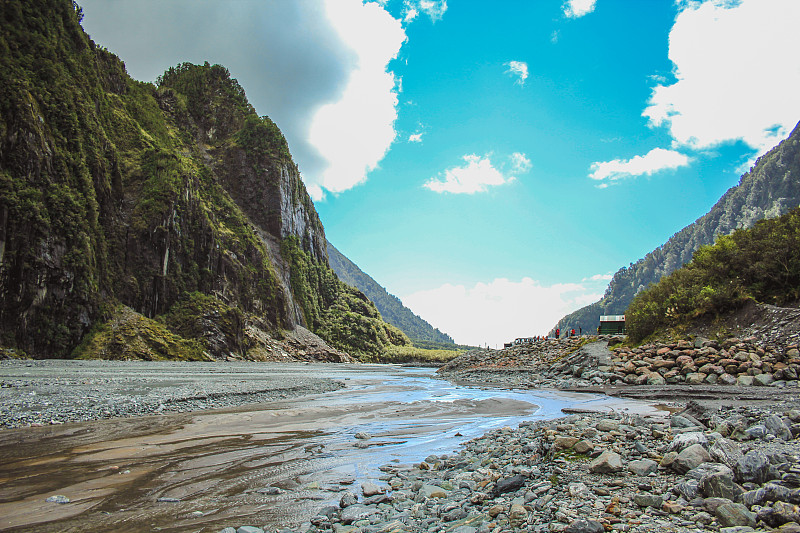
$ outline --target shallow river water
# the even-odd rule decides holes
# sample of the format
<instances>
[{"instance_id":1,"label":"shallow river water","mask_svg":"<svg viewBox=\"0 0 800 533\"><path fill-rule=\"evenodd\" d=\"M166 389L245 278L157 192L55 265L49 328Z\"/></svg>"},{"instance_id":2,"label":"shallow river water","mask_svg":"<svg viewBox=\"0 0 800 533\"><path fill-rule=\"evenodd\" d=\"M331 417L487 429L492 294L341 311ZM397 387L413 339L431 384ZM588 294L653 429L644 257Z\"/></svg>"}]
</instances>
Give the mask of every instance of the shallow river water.
<instances>
[{"instance_id":1,"label":"shallow river water","mask_svg":"<svg viewBox=\"0 0 800 533\"><path fill-rule=\"evenodd\" d=\"M347 387L333 392L225 409L8 430L0 432L0 529L48 531L141 531L146 530L216 532L226 526L256 525L272 527L300 525L325 505L337 503L343 490L359 491L360 481L378 482L381 464L421 462L430 454L452 453L461 444L494 428L518 425L521 421L561 417L563 408L594 410L648 410L642 403L584 394L458 386L435 378L433 370L379 365L339 366L280 365L274 379L288 372L302 372L343 381ZM44 501L53 494L67 496L71 503L61 504ZM365 440L355 438L358 431L372 436Z\"/></svg>"}]
</instances>

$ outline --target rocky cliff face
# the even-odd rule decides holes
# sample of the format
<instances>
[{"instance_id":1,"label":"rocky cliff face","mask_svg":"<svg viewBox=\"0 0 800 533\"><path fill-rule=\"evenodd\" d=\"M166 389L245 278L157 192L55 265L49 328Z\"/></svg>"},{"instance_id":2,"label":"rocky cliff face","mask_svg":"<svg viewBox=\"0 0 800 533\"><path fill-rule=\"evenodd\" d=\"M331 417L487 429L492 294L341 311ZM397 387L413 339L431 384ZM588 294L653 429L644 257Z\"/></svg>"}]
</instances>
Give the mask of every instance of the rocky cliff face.
<instances>
[{"instance_id":1,"label":"rocky cliff face","mask_svg":"<svg viewBox=\"0 0 800 533\"><path fill-rule=\"evenodd\" d=\"M111 347L92 340L114 338L112 325L135 312L144 318L123 323L167 326L173 334L195 343L201 356L244 356L265 346L265 337L281 339L283 330L305 325L314 332L339 332L332 342L346 351L354 346L343 320L358 298L329 271L323 228L279 129L268 117L258 117L242 89L223 66L183 64L167 71L156 85L131 80L119 58L96 45L80 28L80 8L67 0L0 3L0 165L0 346L14 347L40 357L68 357L81 342L77 355L94 356ZM298 257L317 274L314 278L296 275ZM370 327L383 328L376 310L366 307ZM357 353L381 350L380 339L358 346ZM223 316L238 316L212 328L195 327ZM153 326L148 337L155 344L163 343ZM169 357L173 351L163 349L158 357Z\"/></svg>"},{"instance_id":2,"label":"rocky cliff face","mask_svg":"<svg viewBox=\"0 0 800 533\"><path fill-rule=\"evenodd\" d=\"M751 170L742 176L738 185L728 190L709 212L671 237L666 243L635 263L621 269L615 274L602 299L561 319L557 325L563 330L581 327L584 331L593 332L599 324L599 316L605 314L623 314L637 293L690 261L694 252L704 245L713 244L717 236L730 234L737 229L751 228L758 220L781 216L800 204L800 123L789 137L759 159Z\"/></svg>"}]
</instances>

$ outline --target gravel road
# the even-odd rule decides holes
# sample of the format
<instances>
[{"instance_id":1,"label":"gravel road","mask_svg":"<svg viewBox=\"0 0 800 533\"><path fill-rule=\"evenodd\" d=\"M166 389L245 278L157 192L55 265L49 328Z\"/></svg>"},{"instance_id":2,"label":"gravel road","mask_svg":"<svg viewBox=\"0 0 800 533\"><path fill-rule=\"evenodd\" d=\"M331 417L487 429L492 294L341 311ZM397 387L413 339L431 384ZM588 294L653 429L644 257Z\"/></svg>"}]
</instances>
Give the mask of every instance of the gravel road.
<instances>
[{"instance_id":1,"label":"gravel road","mask_svg":"<svg viewBox=\"0 0 800 533\"><path fill-rule=\"evenodd\" d=\"M280 364L233 362L222 365L211 363L162 362L73 361L63 360L26 361L0 360L0 428L10 428L143 415L166 412L185 412L262 402L336 390L344 387L344 382L325 376L325 369L331 365ZM337 369L351 366L338 364Z\"/></svg>"}]
</instances>

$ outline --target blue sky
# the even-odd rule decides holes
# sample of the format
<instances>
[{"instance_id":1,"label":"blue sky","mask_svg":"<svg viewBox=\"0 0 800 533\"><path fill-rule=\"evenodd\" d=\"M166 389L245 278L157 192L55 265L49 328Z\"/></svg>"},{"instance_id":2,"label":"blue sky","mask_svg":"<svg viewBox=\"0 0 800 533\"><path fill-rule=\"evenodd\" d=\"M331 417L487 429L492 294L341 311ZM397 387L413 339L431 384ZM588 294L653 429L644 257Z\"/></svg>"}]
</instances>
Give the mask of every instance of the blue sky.
<instances>
[{"instance_id":1,"label":"blue sky","mask_svg":"<svg viewBox=\"0 0 800 533\"><path fill-rule=\"evenodd\" d=\"M800 118L800 31L800 3L794 0L684 1L549 0L494 2L427 0L298 0L294 2L215 1L83 0L85 29L95 40L121 56L134 78L151 81L166 68L183 61L222 63L240 81L259 113L271 116L283 130L332 242L346 255L419 314L461 343L497 345L514 337L546 333L562 315L600 298L613 271L638 259L706 212L759 156L787 135Z\"/></svg>"}]
</instances>

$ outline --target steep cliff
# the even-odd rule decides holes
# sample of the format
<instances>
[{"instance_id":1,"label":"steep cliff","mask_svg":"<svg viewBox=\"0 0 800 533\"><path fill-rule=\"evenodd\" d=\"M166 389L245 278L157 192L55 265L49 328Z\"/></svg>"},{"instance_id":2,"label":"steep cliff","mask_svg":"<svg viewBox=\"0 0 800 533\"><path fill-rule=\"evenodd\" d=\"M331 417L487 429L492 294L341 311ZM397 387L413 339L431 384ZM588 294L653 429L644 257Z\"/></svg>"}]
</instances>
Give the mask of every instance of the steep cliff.
<instances>
[{"instance_id":1,"label":"steep cliff","mask_svg":"<svg viewBox=\"0 0 800 533\"><path fill-rule=\"evenodd\" d=\"M327 338L335 347L358 354L380 352L386 342L408 342L382 321L373 306L336 278L328 266L324 230L279 128L267 117L258 117L241 87L223 66L183 64L168 70L155 85L130 79L121 60L90 40L80 27L81 9L68 0L0 3L0 218L0 345L18 348L40 357L67 357L80 342L76 356L97 356L117 345L93 341L112 338L113 324L144 328L156 344L160 325L197 342L203 357L248 356L283 336L283 332L303 325ZM353 342L351 314L365 317L371 328L385 333L367 341ZM319 274L315 277L295 276L300 258ZM178 356L182 345L179 338L171 346L158 357ZM181 322L169 321L177 305L181 306ZM240 317L215 324L214 317Z\"/></svg>"},{"instance_id":2,"label":"steep cliff","mask_svg":"<svg viewBox=\"0 0 800 533\"><path fill-rule=\"evenodd\" d=\"M425 341L441 344L454 344L453 338L435 328L404 305L400 299L390 293L345 256L328 241L327 248L330 265L340 279L346 283L362 291L370 300L374 302L384 320L400 329L416 344Z\"/></svg>"},{"instance_id":3,"label":"steep cliff","mask_svg":"<svg viewBox=\"0 0 800 533\"><path fill-rule=\"evenodd\" d=\"M727 235L738 229L751 228L758 220L781 216L800 204L800 123L787 138L759 159L751 170L742 176L738 185L728 190L708 213L674 235L663 245L628 267L621 268L614 276L601 300L562 318L557 325L563 330L582 327L584 331L594 331L599 323L599 316L605 314L623 314L637 293L689 262L694 252L702 246L713 244L718 235Z\"/></svg>"}]
</instances>

